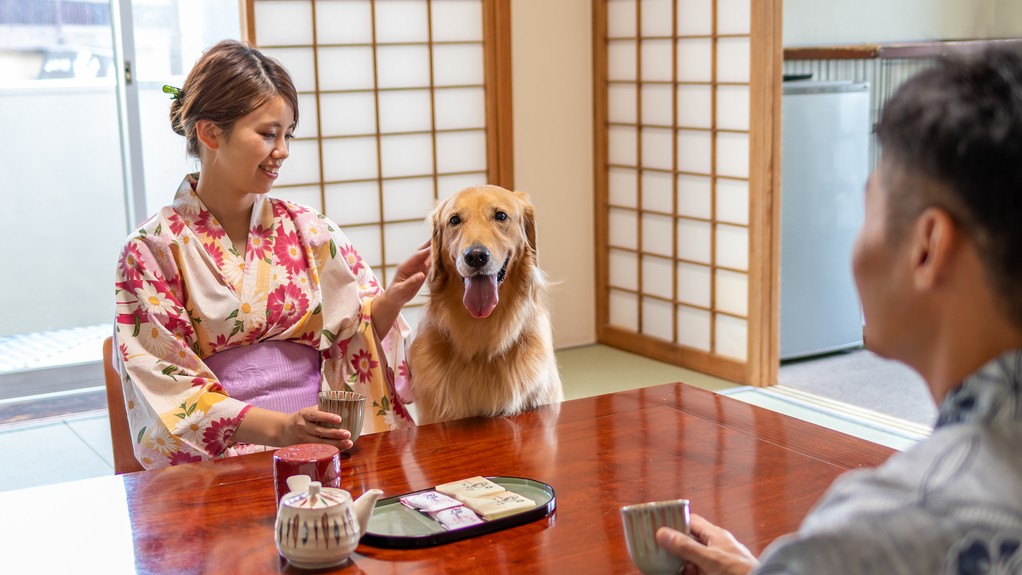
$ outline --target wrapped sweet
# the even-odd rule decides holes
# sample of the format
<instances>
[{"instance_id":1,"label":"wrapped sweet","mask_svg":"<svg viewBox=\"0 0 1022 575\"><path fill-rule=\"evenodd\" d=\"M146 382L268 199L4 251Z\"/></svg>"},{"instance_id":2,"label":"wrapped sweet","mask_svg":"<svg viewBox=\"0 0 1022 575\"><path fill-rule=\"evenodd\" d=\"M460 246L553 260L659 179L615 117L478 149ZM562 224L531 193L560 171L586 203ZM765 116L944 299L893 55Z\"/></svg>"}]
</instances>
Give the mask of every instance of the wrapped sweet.
<instances>
[{"instance_id":1,"label":"wrapped sweet","mask_svg":"<svg viewBox=\"0 0 1022 575\"><path fill-rule=\"evenodd\" d=\"M505 491L504 488L480 476L448 483L436 486L436 491L442 494L447 495L461 501L469 497L480 497Z\"/></svg>"},{"instance_id":2,"label":"wrapped sweet","mask_svg":"<svg viewBox=\"0 0 1022 575\"><path fill-rule=\"evenodd\" d=\"M492 520L535 508L535 502L516 493L504 491L480 497L468 497L463 499L464 505L474 511L485 520Z\"/></svg>"},{"instance_id":3,"label":"wrapped sweet","mask_svg":"<svg viewBox=\"0 0 1022 575\"><path fill-rule=\"evenodd\" d=\"M483 522L476 513L464 506L460 506L429 513L429 515L442 524L448 530L457 529L483 523Z\"/></svg>"},{"instance_id":4,"label":"wrapped sweet","mask_svg":"<svg viewBox=\"0 0 1022 575\"><path fill-rule=\"evenodd\" d=\"M435 491L429 491L406 496L400 498L400 502L407 507L426 512L436 512L455 507L462 506L461 502L448 496L442 494Z\"/></svg>"}]
</instances>

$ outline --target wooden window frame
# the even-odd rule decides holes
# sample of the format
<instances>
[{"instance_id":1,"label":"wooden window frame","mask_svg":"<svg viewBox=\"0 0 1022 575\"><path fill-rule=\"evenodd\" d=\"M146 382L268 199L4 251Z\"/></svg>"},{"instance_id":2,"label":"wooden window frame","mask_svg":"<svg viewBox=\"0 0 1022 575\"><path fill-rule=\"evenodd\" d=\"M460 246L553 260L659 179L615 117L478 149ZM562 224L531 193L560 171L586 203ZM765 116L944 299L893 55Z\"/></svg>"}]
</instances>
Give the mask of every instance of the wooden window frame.
<instances>
[{"instance_id":1,"label":"wooden window frame","mask_svg":"<svg viewBox=\"0 0 1022 575\"><path fill-rule=\"evenodd\" d=\"M780 205L780 168L782 69L782 0L752 0L750 37L749 214L749 248L747 330L747 358L742 361L677 344L610 325L609 236L609 101L607 0L593 0L594 164L595 175L596 308L597 342L740 383L762 386L777 383L779 363ZM715 176L716 130L715 125L711 130L711 174ZM674 102L674 161L677 174L677 98ZM723 269L715 265L711 269L711 309L715 308L715 269ZM715 340L715 316L719 311L711 313L711 351ZM712 38L727 37L716 33L716 4L714 0ZM637 62L641 62L641 41L655 38L637 37ZM714 48L712 67L714 94L716 82L716 52ZM677 48L675 42L672 47L675 81L677 72ZM677 275L675 271L673 282L673 304L677 304ZM635 120L642 127L641 94L636 93L640 114ZM711 180L711 206L716 204L715 180ZM640 216L637 258L642 257ZM678 332L676 308L672 308L675 338ZM677 227L675 223L672 249L677 252ZM637 133L640 168L642 133ZM711 97L712 115L716 116L716 97ZM715 249L716 235L711 229L711 250ZM640 184L636 206L642 211ZM643 293L640 271L637 294ZM678 38L675 17L673 39ZM647 83L637 76L636 84ZM637 11L641 9L641 0L637 0ZM677 193L673 210L677 213ZM715 211L711 211L711 220L715 222Z\"/></svg>"}]
</instances>

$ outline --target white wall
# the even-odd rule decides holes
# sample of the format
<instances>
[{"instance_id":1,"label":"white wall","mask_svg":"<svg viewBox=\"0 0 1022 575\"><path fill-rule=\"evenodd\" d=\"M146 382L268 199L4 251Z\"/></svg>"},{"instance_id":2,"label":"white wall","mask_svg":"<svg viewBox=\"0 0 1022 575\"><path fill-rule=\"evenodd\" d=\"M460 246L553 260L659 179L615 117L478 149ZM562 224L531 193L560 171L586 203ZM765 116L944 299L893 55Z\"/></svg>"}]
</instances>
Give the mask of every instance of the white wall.
<instances>
[{"instance_id":1,"label":"white wall","mask_svg":"<svg viewBox=\"0 0 1022 575\"><path fill-rule=\"evenodd\" d=\"M560 283L553 288L555 346L561 348L595 342L594 219L591 0L513 0L512 5L512 66L515 187L531 195L537 214L537 240L541 265L552 281Z\"/></svg>"},{"instance_id":2,"label":"white wall","mask_svg":"<svg viewBox=\"0 0 1022 575\"><path fill-rule=\"evenodd\" d=\"M961 39L978 39L1022 36L1022 0L785 0L783 10L783 42L785 46L826 45Z\"/></svg>"}]
</instances>

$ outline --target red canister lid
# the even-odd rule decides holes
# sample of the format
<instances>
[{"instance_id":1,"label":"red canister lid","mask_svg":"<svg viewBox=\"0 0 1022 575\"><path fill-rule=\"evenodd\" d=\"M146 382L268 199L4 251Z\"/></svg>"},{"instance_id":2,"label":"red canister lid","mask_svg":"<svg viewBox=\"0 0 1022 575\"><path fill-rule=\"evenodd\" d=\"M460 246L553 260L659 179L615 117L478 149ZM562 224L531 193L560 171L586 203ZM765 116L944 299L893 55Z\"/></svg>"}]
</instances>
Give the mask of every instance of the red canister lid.
<instances>
[{"instance_id":1,"label":"red canister lid","mask_svg":"<svg viewBox=\"0 0 1022 575\"><path fill-rule=\"evenodd\" d=\"M297 444L279 449L275 452L274 459L291 463L307 463L331 460L340 453L339 449L331 445L323 444Z\"/></svg>"}]
</instances>

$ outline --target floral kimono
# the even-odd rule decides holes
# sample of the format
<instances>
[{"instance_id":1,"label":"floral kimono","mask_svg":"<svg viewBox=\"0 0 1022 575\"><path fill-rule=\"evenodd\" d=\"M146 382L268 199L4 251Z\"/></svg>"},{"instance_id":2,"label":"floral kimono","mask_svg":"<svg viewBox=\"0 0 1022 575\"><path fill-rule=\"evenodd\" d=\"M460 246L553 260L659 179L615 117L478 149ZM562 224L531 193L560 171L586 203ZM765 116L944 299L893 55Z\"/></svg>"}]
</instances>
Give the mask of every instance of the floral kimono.
<instances>
[{"instance_id":1,"label":"floral kimono","mask_svg":"<svg viewBox=\"0 0 1022 575\"><path fill-rule=\"evenodd\" d=\"M171 206L165 207L129 236L117 266L115 342L119 350L119 365L135 456L148 469L263 450L265 446L235 444L230 438L251 406L231 397L203 360L218 352L261 342L286 341L307 345L319 351L322 361L321 390L353 390L368 396L362 434L414 425L399 398L410 386L406 357L411 329L401 318L377 340L371 318L372 299L382 291L374 275L336 225L312 209L259 195L253 206L246 253L238 254L226 233L195 193L198 174L191 174L182 183ZM398 366L396 379L390 366Z\"/></svg>"}]
</instances>

